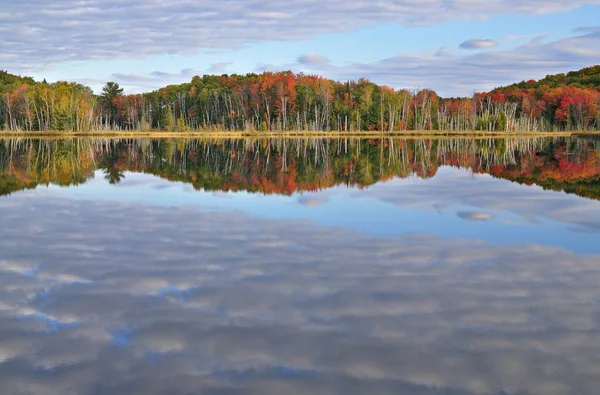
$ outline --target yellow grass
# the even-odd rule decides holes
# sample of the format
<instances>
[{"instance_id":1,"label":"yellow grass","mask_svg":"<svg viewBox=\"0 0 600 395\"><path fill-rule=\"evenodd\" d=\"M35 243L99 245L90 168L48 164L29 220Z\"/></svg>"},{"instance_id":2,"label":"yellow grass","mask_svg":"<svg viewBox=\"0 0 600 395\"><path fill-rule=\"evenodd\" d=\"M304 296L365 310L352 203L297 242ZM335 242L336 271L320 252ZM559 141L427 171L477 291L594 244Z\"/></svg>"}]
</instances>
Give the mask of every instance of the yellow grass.
<instances>
[{"instance_id":1,"label":"yellow grass","mask_svg":"<svg viewBox=\"0 0 600 395\"><path fill-rule=\"evenodd\" d=\"M249 138L332 138L351 137L370 138L395 137L420 138L459 137L484 138L492 137L496 138L507 137L559 137L579 135L596 135L600 136L600 132L578 132L574 131L554 132L497 132L475 131L414 130L394 132L355 131L350 132L328 131L291 131L279 132L235 131L188 131L184 132L150 131L104 131L84 132L62 131L48 131L20 132L0 131L0 137L20 138L47 137L57 138L76 137L119 138Z\"/></svg>"}]
</instances>

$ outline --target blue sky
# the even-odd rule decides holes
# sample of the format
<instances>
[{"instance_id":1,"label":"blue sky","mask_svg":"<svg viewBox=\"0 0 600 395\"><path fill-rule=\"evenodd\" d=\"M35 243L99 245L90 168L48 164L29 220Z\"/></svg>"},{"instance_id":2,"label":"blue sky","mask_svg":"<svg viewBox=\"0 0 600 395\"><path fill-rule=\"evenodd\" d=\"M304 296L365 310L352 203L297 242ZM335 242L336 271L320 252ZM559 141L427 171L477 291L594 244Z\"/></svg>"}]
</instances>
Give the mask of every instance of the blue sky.
<instances>
[{"instance_id":1,"label":"blue sky","mask_svg":"<svg viewBox=\"0 0 600 395\"><path fill-rule=\"evenodd\" d=\"M355 0L295 0L286 2L246 0L164 2L157 0L119 2L115 0L97 0L52 2L37 0L8 0L0 13L0 69L50 80L77 80L97 90L108 80L119 82L130 93L149 91L168 84L189 81L193 75L289 70L319 74L337 80L357 79L363 77L397 88L430 88L445 96L467 95L524 79L539 78L552 73L565 72L600 63L600 0L519 0L474 1L470 0L401 0L370 2Z\"/></svg>"}]
</instances>

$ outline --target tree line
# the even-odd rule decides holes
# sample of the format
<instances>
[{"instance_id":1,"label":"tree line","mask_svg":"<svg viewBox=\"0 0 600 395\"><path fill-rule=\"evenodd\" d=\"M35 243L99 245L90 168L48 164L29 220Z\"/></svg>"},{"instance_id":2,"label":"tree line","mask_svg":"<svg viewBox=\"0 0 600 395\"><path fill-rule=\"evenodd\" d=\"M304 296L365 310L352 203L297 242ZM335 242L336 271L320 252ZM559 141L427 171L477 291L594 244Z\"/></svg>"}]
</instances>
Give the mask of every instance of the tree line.
<instances>
[{"instance_id":1,"label":"tree line","mask_svg":"<svg viewBox=\"0 0 600 395\"><path fill-rule=\"evenodd\" d=\"M125 94L116 82L108 82L98 96L88 87L74 82L37 82L0 71L0 128L12 131L47 131L158 130L183 132L190 130L296 131L361 131L396 132L406 130L558 131L563 130L600 130L600 82L600 66L595 66L570 77L547 77L539 81L529 81L464 98L442 98L430 89L414 90L394 89L365 80L338 82L317 76L285 72L239 75L212 75L196 76L188 83L167 86L152 92L140 94Z\"/></svg>"}]
</instances>

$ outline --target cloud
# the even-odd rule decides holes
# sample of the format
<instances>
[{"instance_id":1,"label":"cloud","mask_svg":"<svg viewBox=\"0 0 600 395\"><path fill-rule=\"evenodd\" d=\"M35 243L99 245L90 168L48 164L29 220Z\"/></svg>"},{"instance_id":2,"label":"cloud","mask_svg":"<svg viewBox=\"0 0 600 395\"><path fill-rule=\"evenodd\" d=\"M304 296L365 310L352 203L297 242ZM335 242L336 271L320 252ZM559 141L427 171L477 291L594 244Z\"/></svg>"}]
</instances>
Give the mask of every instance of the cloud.
<instances>
[{"instance_id":1,"label":"cloud","mask_svg":"<svg viewBox=\"0 0 600 395\"><path fill-rule=\"evenodd\" d=\"M471 222L483 222L491 220L494 216L492 214L484 212L466 211L461 211L456 214L461 218Z\"/></svg>"},{"instance_id":2,"label":"cloud","mask_svg":"<svg viewBox=\"0 0 600 395\"><path fill-rule=\"evenodd\" d=\"M320 67L328 65L331 62L326 57L319 55L315 53L309 53L299 57L297 61L299 64L310 67Z\"/></svg>"},{"instance_id":3,"label":"cloud","mask_svg":"<svg viewBox=\"0 0 600 395\"><path fill-rule=\"evenodd\" d=\"M122 73L114 73L108 78L111 80L117 82L124 87L128 89L126 93L136 93L159 88L169 84L189 82L193 76L203 74L202 72L197 70L186 68L177 73L170 73L157 70L145 75L140 74ZM97 86L97 81L92 82Z\"/></svg>"},{"instance_id":4,"label":"cloud","mask_svg":"<svg viewBox=\"0 0 600 395\"><path fill-rule=\"evenodd\" d=\"M454 56L451 52L446 49L447 48L442 47L435 53L435 57L445 58Z\"/></svg>"},{"instance_id":5,"label":"cloud","mask_svg":"<svg viewBox=\"0 0 600 395\"><path fill-rule=\"evenodd\" d=\"M502 40L508 41L523 40L531 40L535 38L540 36L540 34L526 34L522 35L508 35L502 38ZM581 33L576 30L575 32L580 33Z\"/></svg>"},{"instance_id":6,"label":"cloud","mask_svg":"<svg viewBox=\"0 0 600 395\"><path fill-rule=\"evenodd\" d=\"M470 49L468 50L477 49L482 49L494 47L498 45L498 43L493 40L489 39L472 39L462 42L459 47L462 49Z\"/></svg>"},{"instance_id":7,"label":"cloud","mask_svg":"<svg viewBox=\"0 0 600 395\"><path fill-rule=\"evenodd\" d=\"M338 80L354 80L365 77L377 83L397 88L416 89L429 88L446 97L459 96L470 96L475 92L485 91L522 80L539 79L549 74L568 72L595 64L600 57L600 30L585 28L572 36L548 42L546 36L533 36L527 43L511 49L496 50L483 47L475 53L454 53L445 48L441 48L433 54L399 54L395 56L371 62L342 65L334 65L324 56L312 53L306 54L298 58L294 64L260 64L255 67L255 72L289 70L300 72L309 69L318 69L324 76ZM156 79L151 87L156 88L161 87L161 81Z\"/></svg>"},{"instance_id":8,"label":"cloud","mask_svg":"<svg viewBox=\"0 0 600 395\"><path fill-rule=\"evenodd\" d=\"M326 77L341 81L358 79L364 77L378 83L396 88L415 89L430 88L445 97L462 96L470 96L475 92L484 91L523 80L539 79L549 74L563 73L589 66L597 63L600 56L600 30L590 27L584 27L575 31L572 36L551 41L545 36L534 36L525 44L509 49L482 48L476 52L452 51L445 48L429 53L405 53L369 62L359 62L347 64L333 64L324 56L313 53L304 54L291 63L277 64L258 63L250 72L291 70L297 72L318 72ZM230 62L218 62L203 70L185 69L177 73L166 72L158 70L149 74L116 73L108 78L120 83L128 93L137 93L157 89L168 84L188 82L195 75L225 73ZM87 78L75 78L79 82L90 85L97 89L103 85L105 81Z\"/></svg>"},{"instance_id":9,"label":"cloud","mask_svg":"<svg viewBox=\"0 0 600 395\"><path fill-rule=\"evenodd\" d=\"M496 87L524 80L541 78L549 74L562 73L596 64L600 58L600 31L591 31L553 41L546 42L543 37L536 37L524 45L508 50L495 50L479 51L475 53L450 56L445 51L443 56L439 56L439 52L430 56L419 54L403 54L369 63L355 63L345 66L334 67L327 71L328 76L341 80L365 77L377 83L399 88L428 88L433 89L443 96L470 96L473 92L490 90Z\"/></svg>"},{"instance_id":10,"label":"cloud","mask_svg":"<svg viewBox=\"0 0 600 395\"><path fill-rule=\"evenodd\" d=\"M600 31L600 26L584 26L574 29L575 34L576 33L591 33Z\"/></svg>"},{"instance_id":11,"label":"cloud","mask_svg":"<svg viewBox=\"0 0 600 395\"><path fill-rule=\"evenodd\" d=\"M301 221L270 221L235 213L203 212L193 208L159 208L140 204L71 200L20 194L7 198L19 207L0 205L0 215L11 227L0 227L0 247L3 264L0 275L0 393L56 394L146 394L206 392L216 394L326 393L365 394L473 394L477 393L596 394L598 385L600 338L597 325L600 272L598 255L577 255L565 249L532 244L500 247L467 239L446 239L424 234L380 239L349 230L324 227ZM73 324L54 327L40 316ZM82 284L71 279L88 279Z\"/></svg>"},{"instance_id":12,"label":"cloud","mask_svg":"<svg viewBox=\"0 0 600 395\"><path fill-rule=\"evenodd\" d=\"M226 72L227 68L230 63L226 62L220 62L222 63L217 63L211 64L210 68L208 69L207 70L207 74L223 74Z\"/></svg>"},{"instance_id":13,"label":"cloud","mask_svg":"<svg viewBox=\"0 0 600 395\"><path fill-rule=\"evenodd\" d=\"M534 15L567 11L588 4L599 4L599 0L578 0L567 2L561 0L537 1L496 0L477 3L461 0L433 0L425 2L398 0L377 3L357 1L335 0L326 2L315 0L296 0L288 2L231 0L216 2L168 2L153 0L120 2L115 0L101 0L52 2L45 0L7 0L2 4L9 13L0 14L0 34L3 38L0 60L4 67L25 71L36 69L41 64L49 65L68 61L98 59L139 59L158 54L194 54L198 52L240 48L250 44L276 40L304 40L328 33L351 31L384 23L398 23L406 25L429 25L445 21L485 19L498 14L511 14Z\"/></svg>"}]
</instances>

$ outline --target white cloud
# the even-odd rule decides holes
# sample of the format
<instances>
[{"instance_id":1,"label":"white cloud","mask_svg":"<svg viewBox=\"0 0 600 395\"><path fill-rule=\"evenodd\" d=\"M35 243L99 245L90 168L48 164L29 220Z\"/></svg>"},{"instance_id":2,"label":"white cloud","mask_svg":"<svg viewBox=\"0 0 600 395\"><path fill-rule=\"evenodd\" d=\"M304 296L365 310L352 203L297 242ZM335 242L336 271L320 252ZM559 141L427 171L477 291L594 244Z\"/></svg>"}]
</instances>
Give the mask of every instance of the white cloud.
<instances>
[{"instance_id":1,"label":"white cloud","mask_svg":"<svg viewBox=\"0 0 600 395\"><path fill-rule=\"evenodd\" d=\"M443 96L470 96L475 92L487 91L496 87L525 80L542 78L548 74L563 73L596 64L600 58L600 30L586 28L584 32L579 32L572 36L552 41L542 36L535 36L526 44L510 49L481 49L475 53L453 52L443 48L429 55L423 54L401 54L372 62L341 65L332 64L326 57L315 53L303 54L292 64L261 64L256 66L256 72L290 70L297 72L317 70L326 77L338 80L355 80L364 77L378 83L393 87L410 89L423 88L433 89ZM204 72L187 69L178 74L164 73L164 77L114 74L115 80L137 92L161 87L168 83L189 81L193 73L202 74ZM218 63L219 70L214 66L205 72L220 74L223 70Z\"/></svg>"},{"instance_id":2,"label":"white cloud","mask_svg":"<svg viewBox=\"0 0 600 395\"><path fill-rule=\"evenodd\" d=\"M473 54L461 54L452 56L446 51L428 56L420 54L403 54L369 63L357 63L346 66L333 67L326 72L330 77L338 79L356 79L360 77L366 77L378 83L398 88L428 88L433 89L443 96L470 96L473 92L484 91L523 80L538 79L550 74L566 72L597 64L600 57L600 30L547 42L541 37L535 38L525 45L512 49L479 51Z\"/></svg>"},{"instance_id":3,"label":"white cloud","mask_svg":"<svg viewBox=\"0 0 600 395\"><path fill-rule=\"evenodd\" d=\"M122 87L126 88L126 93L135 93L144 92L159 88L169 84L174 84L188 82L196 75L203 74L201 71L187 68L182 70L178 73L169 73L161 71L155 71L145 75L126 73L114 73L108 78L112 81L118 82ZM104 82L100 83L97 81L89 81L92 85L100 86L104 85ZM85 83L85 80L78 80L78 82Z\"/></svg>"},{"instance_id":4,"label":"white cloud","mask_svg":"<svg viewBox=\"0 0 600 395\"><path fill-rule=\"evenodd\" d=\"M211 65L209 69L207 69L207 74L215 74L217 75L226 73L229 63L223 62L219 62L221 63L217 63L211 64Z\"/></svg>"},{"instance_id":5,"label":"white cloud","mask_svg":"<svg viewBox=\"0 0 600 395\"><path fill-rule=\"evenodd\" d=\"M297 61L300 64L309 67L319 67L326 66L331 62L327 58L318 54L314 53L309 53L299 57Z\"/></svg>"},{"instance_id":6,"label":"white cloud","mask_svg":"<svg viewBox=\"0 0 600 395\"><path fill-rule=\"evenodd\" d=\"M72 60L142 58L157 54L193 54L200 50L219 50L243 47L248 44L276 40L301 40L327 33L349 31L384 23L399 23L407 25L430 24L451 20L485 19L497 14L510 13L533 15L566 11L588 4L600 4L600 0L578 0L567 2L561 0L535 1L496 0L481 2L458 0L431 0L427 1L401 0L378 2L335 0L325 2L316 0L273 1L243 0L167 2L156 0L137 0L124 2L113 0L66 1L54 2L39 0L8 0L3 2L3 8L11 11L0 14L0 34L3 38L1 55L4 67L21 71L33 70L41 64L48 65Z\"/></svg>"}]
</instances>

